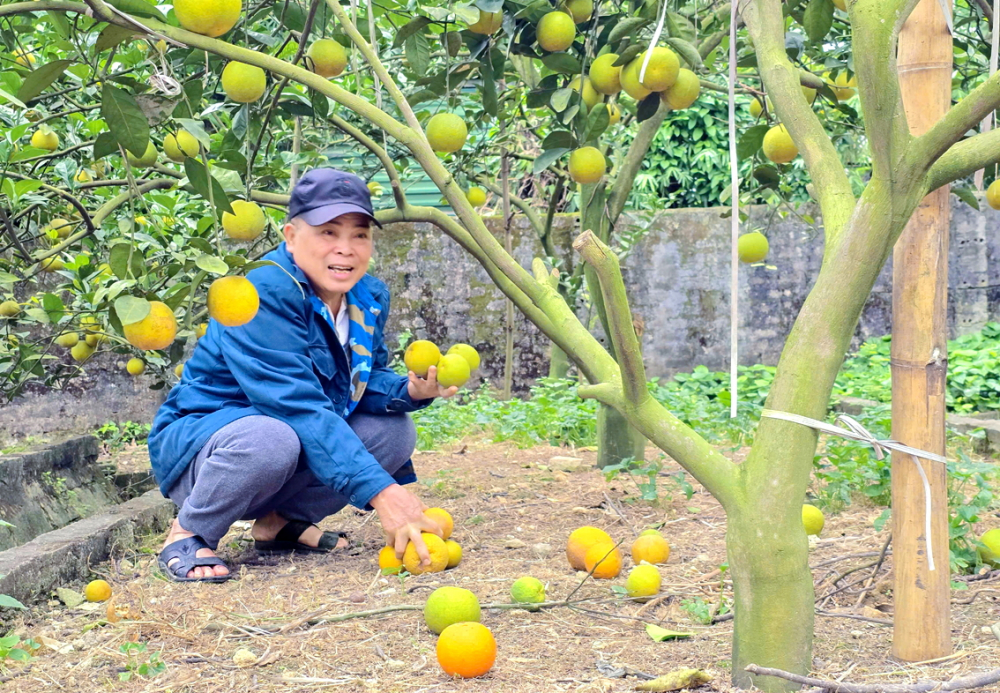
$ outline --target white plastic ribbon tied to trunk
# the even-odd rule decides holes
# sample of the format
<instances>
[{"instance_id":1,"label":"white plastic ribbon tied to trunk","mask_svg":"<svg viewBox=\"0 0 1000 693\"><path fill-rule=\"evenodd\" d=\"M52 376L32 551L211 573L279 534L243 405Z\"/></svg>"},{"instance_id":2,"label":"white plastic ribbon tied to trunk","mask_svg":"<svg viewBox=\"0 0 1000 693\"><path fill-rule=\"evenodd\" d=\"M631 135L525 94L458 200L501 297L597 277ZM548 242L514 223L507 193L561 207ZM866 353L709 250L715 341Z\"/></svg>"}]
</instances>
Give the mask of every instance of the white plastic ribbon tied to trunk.
<instances>
[{"instance_id":1,"label":"white plastic ribbon tied to trunk","mask_svg":"<svg viewBox=\"0 0 1000 693\"><path fill-rule=\"evenodd\" d=\"M842 423L846 428L841 427L800 415L765 409L760 414L765 417L773 418L800 424L822 432L866 443L872 446L878 460L884 459L886 449L910 455L917 469L923 483L925 500L925 541L928 559L928 570L935 571L931 534L931 524L932 506L930 485L922 466L917 458L925 459L943 464L947 463L946 457L908 446L890 439L878 439L854 419L841 413L836 419L836 423Z\"/></svg>"}]
</instances>

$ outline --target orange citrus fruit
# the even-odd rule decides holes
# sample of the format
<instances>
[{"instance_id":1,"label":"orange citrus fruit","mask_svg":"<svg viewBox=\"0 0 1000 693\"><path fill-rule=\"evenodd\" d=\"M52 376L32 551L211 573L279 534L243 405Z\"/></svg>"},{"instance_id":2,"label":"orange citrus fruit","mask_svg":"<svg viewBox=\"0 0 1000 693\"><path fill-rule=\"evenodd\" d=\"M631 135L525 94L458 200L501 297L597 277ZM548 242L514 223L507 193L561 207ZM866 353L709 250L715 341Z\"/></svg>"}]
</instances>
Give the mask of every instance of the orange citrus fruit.
<instances>
[{"instance_id":1,"label":"orange citrus fruit","mask_svg":"<svg viewBox=\"0 0 1000 693\"><path fill-rule=\"evenodd\" d=\"M88 602L98 602L108 600L112 595L112 589L109 583L102 579L92 580L86 587L84 595Z\"/></svg>"},{"instance_id":2,"label":"orange citrus fruit","mask_svg":"<svg viewBox=\"0 0 1000 693\"><path fill-rule=\"evenodd\" d=\"M223 325L230 327L242 325L253 319L259 309L259 295L254 285L244 276L228 276L217 279L210 285L208 293L207 304L209 315Z\"/></svg>"},{"instance_id":3,"label":"orange citrus fruit","mask_svg":"<svg viewBox=\"0 0 1000 693\"><path fill-rule=\"evenodd\" d=\"M462 559L462 547L455 541L450 539L445 542L448 553L448 562L446 567L449 569L458 566Z\"/></svg>"},{"instance_id":4,"label":"orange citrus fruit","mask_svg":"<svg viewBox=\"0 0 1000 693\"><path fill-rule=\"evenodd\" d=\"M481 676L489 672L495 662L497 646L491 631L479 622L463 622L453 624L444 629L438 639L436 651L439 664L447 674L469 678Z\"/></svg>"},{"instance_id":5,"label":"orange citrus fruit","mask_svg":"<svg viewBox=\"0 0 1000 693\"><path fill-rule=\"evenodd\" d=\"M123 325L124 336L129 343L141 350L154 350L163 349L173 343L177 330L177 322L173 312L167 305L159 301L150 301L150 312L141 321Z\"/></svg>"},{"instance_id":6,"label":"orange citrus fruit","mask_svg":"<svg viewBox=\"0 0 1000 693\"><path fill-rule=\"evenodd\" d=\"M639 536L632 544L631 552L632 558L634 563L638 564L644 561L651 564L655 564L666 563L670 554L670 547L667 541L661 536L653 535Z\"/></svg>"},{"instance_id":7,"label":"orange citrus fruit","mask_svg":"<svg viewBox=\"0 0 1000 693\"><path fill-rule=\"evenodd\" d=\"M427 572L442 572L447 566L449 555L444 541L436 535L422 532L421 536L430 554L431 564L427 567L422 566L420 558L413 543L409 542L406 547L403 558L403 565L410 574L417 575Z\"/></svg>"},{"instance_id":8,"label":"orange citrus fruit","mask_svg":"<svg viewBox=\"0 0 1000 693\"><path fill-rule=\"evenodd\" d=\"M566 553L570 565L577 570L583 570L585 566L585 557L588 550L594 545L600 543L613 543L612 539L604 530L591 526L583 526L573 531L568 538Z\"/></svg>"},{"instance_id":9,"label":"orange citrus fruit","mask_svg":"<svg viewBox=\"0 0 1000 693\"><path fill-rule=\"evenodd\" d=\"M397 557L394 547L386 546L381 549L378 557L380 570L383 575L398 574L403 564L402 560Z\"/></svg>"},{"instance_id":10,"label":"orange citrus fruit","mask_svg":"<svg viewBox=\"0 0 1000 693\"><path fill-rule=\"evenodd\" d=\"M622 566L622 559L618 548L611 543L601 542L590 547L585 556L585 570L592 573L594 578L601 579L610 579L618 576Z\"/></svg>"},{"instance_id":11,"label":"orange citrus fruit","mask_svg":"<svg viewBox=\"0 0 1000 693\"><path fill-rule=\"evenodd\" d=\"M424 515L428 517L438 524L442 531L442 540L448 540L452 533L454 525L453 518L444 508L434 507L424 511Z\"/></svg>"}]
</instances>

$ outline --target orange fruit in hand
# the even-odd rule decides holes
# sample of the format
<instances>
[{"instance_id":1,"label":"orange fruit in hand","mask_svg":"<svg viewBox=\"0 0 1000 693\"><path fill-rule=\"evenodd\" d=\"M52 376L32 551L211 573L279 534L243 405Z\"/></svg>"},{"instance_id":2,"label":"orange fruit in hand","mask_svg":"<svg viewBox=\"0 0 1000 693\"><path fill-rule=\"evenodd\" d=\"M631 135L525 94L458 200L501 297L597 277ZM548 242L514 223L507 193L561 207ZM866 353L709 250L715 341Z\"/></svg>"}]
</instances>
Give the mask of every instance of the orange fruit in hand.
<instances>
[{"instance_id":1,"label":"orange fruit in hand","mask_svg":"<svg viewBox=\"0 0 1000 693\"><path fill-rule=\"evenodd\" d=\"M599 543L592 546L587 552L585 558L585 570L592 573L595 579L610 579L618 576L622 566L622 559L619 550L611 543Z\"/></svg>"},{"instance_id":2,"label":"orange fruit in hand","mask_svg":"<svg viewBox=\"0 0 1000 693\"><path fill-rule=\"evenodd\" d=\"M477 622L462 622L450 625L442 631L437 643L436 652L439 664L447 674L469 678L481 676L490 671L496 659L496 642L489 628Z\"/></svg>"},{"instance_id":3,"label":"orange fruit in hand","mask_svg":"<svg viewBox=\"0 0 1000 693\"><path fill-rule=\"evenodd\" d=\"M424 515L428 517L438 524L442 531L441 539L448 540L452 533L454 525L452 516L445 510L438 507L434 507L425 511Z\"/></svg>"},{"instance_id":4,"label":"orange fruit in hand","mask_svg":"<svg viewBox=\"0 0 1000 693\"><path fill-rule=\"evenodd\" d=\"M601 529L590 526L584 526L573 531L569 537L566 550L567 558L571 566L577 570L583 570L585 566L585 556L590 547L598 543L614 543L609 535Z\"/></svg>"},{"instance_id":5,"label":"orange fruit in hand","mask_svg":"<svg viewBox=\"0 0 1000 693\"><path fill-rule=\"evenodd\" d=\"M631 552L633 562L638 565L643 561L652 564L657 564L666 563L670 554L670 547L668 542L660 535L647 535L638 537L632 545Z\"/></svg>"},{"instance_id":6,"label":"orange fruit in hand","mask_svg":"<svg viewBox=\"0 0 1000 693\"><path fill-rule=\"evenodd\" d=\"M381 549L378 557L380 570L383 575L398 574L404 562L397 557L394 548L390 546L386 546Z\"/></svg>"},{"instance_id":7,"label":"orange fruit in hand","mask_svg":"<svg viewBox=\"0 0 1000 693\"><path fill-rule=\"evenodd\" d=\"M448 550L443 539L436 535L424 532L421 536L430 554L431 562L429 567L422 566L420 557L413 543L409 542L406 547L403 558L403 564L406 570L413 575L417 575L427 572L441 572L447 567L449 556Z\"/></svg>"}]
</instances>

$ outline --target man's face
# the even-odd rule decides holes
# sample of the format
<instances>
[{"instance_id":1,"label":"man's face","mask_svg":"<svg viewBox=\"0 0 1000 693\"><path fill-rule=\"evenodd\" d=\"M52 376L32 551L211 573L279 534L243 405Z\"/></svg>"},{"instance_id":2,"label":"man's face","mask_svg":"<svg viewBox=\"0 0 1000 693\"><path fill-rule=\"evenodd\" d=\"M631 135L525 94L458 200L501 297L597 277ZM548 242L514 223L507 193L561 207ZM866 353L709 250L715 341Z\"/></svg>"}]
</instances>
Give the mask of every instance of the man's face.
<instances>
[{"instance_id":1,"label":"man's face","mask_svg":"<svg viewBox=\"0 0 1000 693\"><path fill-rule=\"evenodd\" d=\"M369 218L359 213L349 213L335 218L319 226L313 226L298 218L285 225L286 245L296 264L307 276L319 297L326 301L348 292L367 272L373 249L372 235Z\"/></svg>"}]
</instances>

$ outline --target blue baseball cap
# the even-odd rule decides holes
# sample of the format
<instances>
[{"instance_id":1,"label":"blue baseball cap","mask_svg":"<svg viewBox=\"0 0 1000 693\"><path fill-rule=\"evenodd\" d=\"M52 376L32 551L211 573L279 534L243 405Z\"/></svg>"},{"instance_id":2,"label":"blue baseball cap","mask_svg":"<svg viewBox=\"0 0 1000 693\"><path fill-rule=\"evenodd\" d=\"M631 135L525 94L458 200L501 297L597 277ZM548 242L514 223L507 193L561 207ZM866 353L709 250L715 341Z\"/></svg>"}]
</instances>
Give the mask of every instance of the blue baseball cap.
<instances>
[{"instance_id":1,"label":"blue baseball cap","mask_svg":"<svg viewBox=\"0 0 1000 693\"><path fill-rule=\"evenodd\" d=\"M301 218L310 225L319 226L341 215L351 213L360 213L370 218L377 226L382 227L375 217L369 189L361 178L351 173L332 168L313 168L298 180L291 193L288 211L289 218Z\"/></svg>"}]
</instances>

